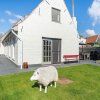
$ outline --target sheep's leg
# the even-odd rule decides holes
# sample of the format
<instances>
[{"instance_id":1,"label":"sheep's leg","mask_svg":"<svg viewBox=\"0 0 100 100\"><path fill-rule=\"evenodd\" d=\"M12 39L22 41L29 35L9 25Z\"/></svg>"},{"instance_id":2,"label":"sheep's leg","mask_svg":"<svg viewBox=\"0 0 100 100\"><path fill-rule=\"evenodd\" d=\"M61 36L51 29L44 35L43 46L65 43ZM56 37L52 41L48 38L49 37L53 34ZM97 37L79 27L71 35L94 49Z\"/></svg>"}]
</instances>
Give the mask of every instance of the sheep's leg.
<instances>
[{"instance_id":1,"label":"sheep's leg","mask_svg":"<svg viewBox=\"0 0 100 100\"><path fill-rule=\"evenodd\" d=\"M54 86L56 89L56 82L54 82Z\"/></svg>"},{"instance_id":2,"label":"sheep's leg","mask_svg":"<svg viewBox=\"0 0 100 100\"><path fill-rule=\"evenodd\" d=\"M40 85L40 91L42 91L42 85Z\"/></svg>"},{"instance_id":3,"label":"sheep's leg","mask_svg":"<svg viewBox=\"0 0 100 100\"><path fill-rule=\"evenodd\" d=\"M47 85L45 88L45 93L47 93Z\"/></svg>"}]
</instances>

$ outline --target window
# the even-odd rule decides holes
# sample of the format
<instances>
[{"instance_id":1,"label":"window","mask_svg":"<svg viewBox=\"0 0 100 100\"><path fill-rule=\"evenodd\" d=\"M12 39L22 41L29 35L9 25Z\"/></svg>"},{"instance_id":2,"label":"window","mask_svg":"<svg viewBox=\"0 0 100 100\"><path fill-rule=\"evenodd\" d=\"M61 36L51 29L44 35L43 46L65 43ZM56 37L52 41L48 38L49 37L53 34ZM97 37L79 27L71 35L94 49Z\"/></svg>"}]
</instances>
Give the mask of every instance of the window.
<instances>
[{"instance_id":1,"label":"window","mask_svg":"<svg viewBox=\"0 0 100 100\"><path fill-rule=\"evenodd\" d=\"M52 56L51 52L52 48L51 50L52 46L51 48L52 44L51 42L53 41L49 40L43 40L43 62L47 63L45 62L51 62L51 56Z\"/></svg>"},{"instance_id":2,"label":"window","mask_svg":"<svg viewBox=\"0 0 100 100\"><path fill-rule=\"evenodd\" d=\"M52 21L60 23L60 12L62 11L58 10L60 9L52 8Z\"/></svg>"}]
</instances>

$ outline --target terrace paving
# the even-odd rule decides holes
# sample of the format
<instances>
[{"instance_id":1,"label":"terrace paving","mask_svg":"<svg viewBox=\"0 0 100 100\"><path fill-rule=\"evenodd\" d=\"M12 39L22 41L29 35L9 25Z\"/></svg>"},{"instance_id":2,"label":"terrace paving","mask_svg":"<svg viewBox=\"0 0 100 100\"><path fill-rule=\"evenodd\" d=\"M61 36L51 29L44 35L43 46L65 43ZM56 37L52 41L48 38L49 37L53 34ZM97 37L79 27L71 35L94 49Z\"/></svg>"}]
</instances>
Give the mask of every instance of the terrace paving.
<instances>
[{"instance_id":1,"label":"terrace paving","mask_svg":"<svg viewBox=\"0 0 100 100\"><path fill-rule=\"evenodd\" d=\"M44 66L45 67L50 65L32 65L28 67L30 68L26 69L19 69L21 68L12 62L6 57L2 55L0 57L0 75L6 75L13 74L21 72L27 72L32 71L40 67ZM63 64L65 63L57 64L52 64L58 68L63 67L65 67L76 66L82 64L91 64L95 65L100 66L100 64L99 63L95 63L95 61L86 60L82 60L78 63L69 63Z\"/></svg>"}]
</instances>

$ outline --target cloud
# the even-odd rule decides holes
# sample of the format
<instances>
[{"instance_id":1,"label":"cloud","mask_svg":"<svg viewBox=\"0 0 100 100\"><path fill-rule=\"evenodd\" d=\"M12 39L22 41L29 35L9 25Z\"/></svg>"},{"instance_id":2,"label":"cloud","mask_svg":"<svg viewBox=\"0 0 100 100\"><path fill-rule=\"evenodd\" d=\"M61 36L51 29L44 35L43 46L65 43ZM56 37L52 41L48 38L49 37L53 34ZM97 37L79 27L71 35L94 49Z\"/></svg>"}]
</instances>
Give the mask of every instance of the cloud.
<instances>
[{"instance_id":1,"label":"cloud","mask_svg":"<svg viewBox=\"0 0 100 100\"><path fill-rule=\"evenodd\" d=\"M19 19L20 19L24 18L20 15L12 12L13 11L6 10L5 13L12 18L8 19L8 20L10 23L11 24L17 23L15 22Z\"/></svg>"},{"instance_id":2,"label":"cloud","mask_svg":"<svg viewBox=\"0 0 100 100\"><path fill-rule=\"evenodd\" d=\"M9 19L9 21L12 25L13 24L18 20L13 19Z\"/></svg>"},{"instance_id":3,"label":"cloud","mask_svg":"<svg viewBox=\"0 0 100 100\"><path fill-rule=\"evenodd\" d=\"M18 19L22 19L23 17L20 15L12 12L8 10L6 10L5 13L10 16L14 17Z\"/></svg>"},{"instance_id":4,"label":"cloud","mask_svg":"<svg viewBox=\"0 0 100 100\"><path fill-rule=\"evenodd\" d=\"M0 23L4 23L6 21L4 19L0 19Z\"/></svg>"},{"instance_id":5,"label":"cloud","mask_svg":"<svg viewBox=\"0 0 100 100\"><path fill-rule=\"evenodd\" d=\"M86 32L88 36L92 36L97 34L96 33L94 30L88 29L87 28Z\"/></svg>"},{"instance_id":6,"label":"cloud","mask_svg":"<svg viewBox=\"0 0 100 100\"><path fill-rule=\"evenodd\" d=\"M8 10L5 11L6 14L11 16L12 14L12 12Z\"/></svg>"},{"instance_id":7,"label":"cloud","mask_svg":"<svg viewBox=\"0 0 100 100\"><path fill-rule=\"evenodd\" d=\"M88 9L88 12L90 16L93 20L93 21L92 25L95 26L96 24L100 24L100 0L94 0L92 4Z\"/></svg>"},{"instance_id":8,"label":"cloud","mask_svg":"<svg viewBox=\"0 0 100 100\"><path fill-rule=\"evenodd\" d=\"M14 14L14 15L17 19L21 19L24 18L20 15Z\"/></svg>"}]
</instances>

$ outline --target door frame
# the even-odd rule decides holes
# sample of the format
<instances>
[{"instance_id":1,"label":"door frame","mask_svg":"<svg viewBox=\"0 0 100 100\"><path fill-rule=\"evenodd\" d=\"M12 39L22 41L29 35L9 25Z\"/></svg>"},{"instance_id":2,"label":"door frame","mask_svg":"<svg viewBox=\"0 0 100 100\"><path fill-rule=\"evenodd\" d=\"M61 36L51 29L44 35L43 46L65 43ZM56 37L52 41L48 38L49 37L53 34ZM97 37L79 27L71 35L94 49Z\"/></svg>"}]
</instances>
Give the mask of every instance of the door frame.
<instances>
[{"instance_id":1,"label":"door frame","mask_svg":"<svg viewBox=\"0 0 100 100\"><path fill-rule=\"evenodd\" d=\"M60 38L54 38L42 37L42 64L53 64L53 54L52 49L53 51L52 47L53 49L53 40L60 40L61 42L62 43L62 39ZM49 62L44 62L43 59L43 54L44 56L43 51L44 51L43 48L43 40L47 40L51 41L51 61ZM60 52L60 56L59 57L59 53L58 51L58 55L59 59L58 57L59 62L61 62L61 53L62 49ZM63 47L61 46L62 44L61 45L60 43L60 47Z\"/></svg>"}]
</instances>

